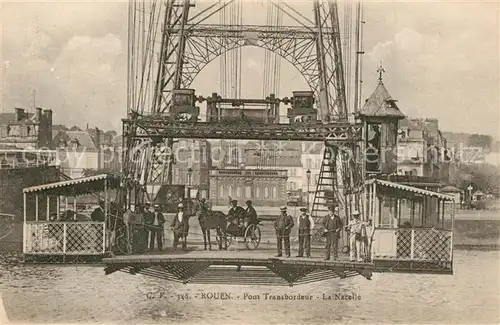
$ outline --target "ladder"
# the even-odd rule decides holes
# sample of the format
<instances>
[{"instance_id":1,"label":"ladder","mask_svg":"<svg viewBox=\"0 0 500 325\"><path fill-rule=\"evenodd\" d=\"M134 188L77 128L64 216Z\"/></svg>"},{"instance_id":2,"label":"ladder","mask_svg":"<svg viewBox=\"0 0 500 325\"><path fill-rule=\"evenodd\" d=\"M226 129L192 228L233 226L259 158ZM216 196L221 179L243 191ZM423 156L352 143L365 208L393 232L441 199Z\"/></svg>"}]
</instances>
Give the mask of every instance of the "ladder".
<instances>
[{"instance_id":1,"label":"ladder","mask_svg":"<svg viewBox=\"0 0 500 325\"><path fill-rule=\"evenodd\" d=\"M317 182L316 189L311 210L311 216L316 224L320 225L323 217L329 213L328 207L334 203L338 203L338 191L337 168L337 158L336 160L337 151L337 147L328 146L325 142L325 147L320 171ZM312 236L312 241L318 242L323 240L322 234L322 227L317 227Z\"/></svg>"}]
</instances>

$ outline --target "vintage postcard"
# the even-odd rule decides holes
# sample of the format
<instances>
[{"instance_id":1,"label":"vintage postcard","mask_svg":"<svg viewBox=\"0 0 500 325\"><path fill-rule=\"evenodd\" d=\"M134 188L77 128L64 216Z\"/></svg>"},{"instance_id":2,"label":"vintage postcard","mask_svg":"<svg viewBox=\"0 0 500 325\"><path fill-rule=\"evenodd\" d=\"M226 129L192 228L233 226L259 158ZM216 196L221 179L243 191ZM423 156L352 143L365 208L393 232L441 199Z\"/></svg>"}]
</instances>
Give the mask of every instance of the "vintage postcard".
<instances>
[{"instance_id":1,"label":"vintage postcard","mask_svg":"<svg viewBox=\"0 0 500 325\"><path fill-rule=\"evenodd\" d=\"M395 323L500 324L499 250L500 246L499 3L495 1L319 1L167 0L23 1L0 1L0 323L199 324L390 324Z\"/></svg>"}]
</instances>

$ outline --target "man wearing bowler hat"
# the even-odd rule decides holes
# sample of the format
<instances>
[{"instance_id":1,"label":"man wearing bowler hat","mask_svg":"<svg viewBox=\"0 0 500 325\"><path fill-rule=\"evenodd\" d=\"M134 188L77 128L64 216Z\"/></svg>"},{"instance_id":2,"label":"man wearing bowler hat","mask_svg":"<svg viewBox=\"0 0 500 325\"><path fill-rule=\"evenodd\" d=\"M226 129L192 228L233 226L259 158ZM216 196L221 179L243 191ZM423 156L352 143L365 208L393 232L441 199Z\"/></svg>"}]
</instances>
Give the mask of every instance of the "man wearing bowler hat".
<instances>
[{"instance_id":1,"label":"man wearing bowler hat","mask_svg":"<svg viewBox=\"0 0 500 325\"><path fill-rule=\"evenodd\" d=\"M288 207L284 206L280 208L281 213L275 221L274 226L276 231L277 241L277 247L278 253L275 257L282 257L282 245L284 240L285 250L285 254L290 258L290 235L291 229L294 225L293 219L287 212L287 208Z\"/></svg>"},{"instance_id":2,"label":"man wearing bowler hat","mask_svg":"<svg viewBox=\"0 0 500 325\"><path fill-rule=\"evenodd\" d=\"M307 208L304 207L300 208L301 214L297 219L298 230L299 242L299 252L297 257L303 257L304 251L305 250L306 255L307 259L311 257L310 252L311 245L310 241L311 231L314 227L314 221L311 216L307 212Z\"/></svg>"},{"instance_id":3,"label":"man wearing bowler hat","mask_svg":"<svg viewBox=\"0 0 500 325\"><path fill-rule=\"evenodd\" d=\"M149 221L150 231L150 250L152 251L154 248L155 241L157 242L159 251L163 249L163 238L164 226L165 220L163 215L160 211L160 207L158 204L154 204L154 210L156 210L149 215L153 218Z\"/></svg>"},{"instance_id":4,"label":"man wearing bowler hat","mask_svg":"<svg viewBox=\"0 0 500 325\"><path fill-rule=\"evenodd\" d=\"M326 237L326 253L325 260L330 260L331 251L333 251L333 257L336 261L338 257L338 243L340 235L343 225L341 220L339 216L339 210L338 206L329 206L330 213L323 218L323 236Z\"/></svg>"}]
</instances>

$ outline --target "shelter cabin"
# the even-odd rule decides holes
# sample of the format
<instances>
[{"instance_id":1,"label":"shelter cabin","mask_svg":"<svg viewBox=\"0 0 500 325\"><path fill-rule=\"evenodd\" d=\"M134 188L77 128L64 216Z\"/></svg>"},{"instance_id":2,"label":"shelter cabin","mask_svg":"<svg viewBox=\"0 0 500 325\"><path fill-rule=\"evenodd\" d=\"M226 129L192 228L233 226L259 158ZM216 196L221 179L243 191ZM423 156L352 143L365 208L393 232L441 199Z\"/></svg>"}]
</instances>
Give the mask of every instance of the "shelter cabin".
<instances>
[{"instance_id":1,"label":"shelter cabin","mask_svg":"<svg viewBox=\"0 0 500 325\"><path fill-rule=\"evenodd\" d=\"M374 229L371 251L371 257L376 269L382 271L416 273L414 272L453 274L453 237L454 213L453 204L445 204L454 200L452 196L378 179L371 179L366 182L366 210L368 219L372 220Z\"/></svg>"},{"instance_id":2,"label":"shelter cabin","mask_svg":"<svg viewBox=\"0 0 500 325\"><path fill-rule=\"evenodd\" d=\"M23 241L23 251L26 261L35 260L41 257L59 259L65 261L67 257L101 256L110 251L110 231L113 226L110 222L110 192L120 187L120 179L113 176L105 174L95 176L76 179L30 187L23 190L24 210ZM94 209L88 210L79 207L78 199L87 195L93 195L95 199ZM90 214L99 205L99 201L104 201L103 210L104 221L92 221Z\"/></svg>"},{"instance_id":3,"label":"shelter cabin","mask_svg":"<svg viewBox=\"0 0 500 325\"><path fill-rule=\"evenodd\" d=\"M397 140L399 120L404 119L405 115L400 110L396 103L397 101L392 98L382 81L382 75L383 69L381 66L378 71L380 71L379 82L375 90L366 101L362 109L356 114L356 118L363 122L365 133L365 170L367 174L392 174L397 172Z\"/></svg>"}]
</instances>

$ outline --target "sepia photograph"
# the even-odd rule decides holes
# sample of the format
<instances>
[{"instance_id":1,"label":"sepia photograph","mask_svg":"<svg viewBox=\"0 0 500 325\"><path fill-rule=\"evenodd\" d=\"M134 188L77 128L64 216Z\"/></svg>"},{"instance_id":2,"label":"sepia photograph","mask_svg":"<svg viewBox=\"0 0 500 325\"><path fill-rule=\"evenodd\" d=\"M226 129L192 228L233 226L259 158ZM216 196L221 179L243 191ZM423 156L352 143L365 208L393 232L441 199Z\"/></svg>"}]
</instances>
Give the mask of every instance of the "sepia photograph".
<instances>
[{"instance_id":1,"label":"sepia photograph","mask_svg":"<svg viewBox=\"0 0 500 325\"><path fill-rule=\"evenodd\" d=\"M245 0L0 0L0 324L500 324L500 3L496 1Z\"/></svg>"}]
</instances>

